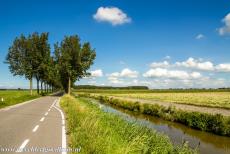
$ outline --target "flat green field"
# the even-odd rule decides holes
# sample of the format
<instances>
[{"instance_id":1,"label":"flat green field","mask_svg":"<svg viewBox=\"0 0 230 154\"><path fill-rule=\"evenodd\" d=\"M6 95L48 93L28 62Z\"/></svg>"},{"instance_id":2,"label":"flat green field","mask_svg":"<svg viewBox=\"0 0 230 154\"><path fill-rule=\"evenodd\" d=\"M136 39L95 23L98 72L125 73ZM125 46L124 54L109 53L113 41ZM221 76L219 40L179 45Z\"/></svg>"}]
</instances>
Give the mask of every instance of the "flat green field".
<instances>
[{"instance_id":1,"label":"flat green field","mask_svg":"<svg viewBox=\"0 0 230 154\"><path fill-rule=\"evenodd\" d=\"M5 106L10 106L16 104L21 103L28 100L34 99L40 96L34 91L34 93L31 97L29 90L0 90L0 108L7 107ZM3 102L2 100L3 98Z\"/></svg>"},{"instance_id":2,"label":"flat green field","mask_svg":"<svg viewBox=\"0 0 230 154\"><path fill-rule=\"evenodd\" d=\"M131 90L121 91L118 90L114 91L107 91L103 90L103 91L94 90L98 92L96 92L84 90L83 91L79 91L75 93L87 93L94 94L92 93L103 95L111 96L115 96L127 98L131 98L144 99L157 101L168 102L186 104L188 104L200 106L214 107L225 108L230 108L230 92L220 92L212 91L214 92L207 91L209 92L201 91L202 92L190 91L186 92L186 91L181 92L175 91L177 92L169 91L160 91L162 92L156 91L146 91L148 90L142 91L135 91Z\"/></svg>"}]
</instances>

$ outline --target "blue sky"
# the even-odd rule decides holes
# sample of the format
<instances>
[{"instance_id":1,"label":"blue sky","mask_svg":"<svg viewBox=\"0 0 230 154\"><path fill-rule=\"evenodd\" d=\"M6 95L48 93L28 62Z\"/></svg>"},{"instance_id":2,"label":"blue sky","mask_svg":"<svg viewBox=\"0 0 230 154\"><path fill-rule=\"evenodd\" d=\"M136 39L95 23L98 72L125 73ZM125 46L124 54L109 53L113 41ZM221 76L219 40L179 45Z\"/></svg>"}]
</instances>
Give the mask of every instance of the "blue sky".
<instances>
[{"instance_id":1,"label":"blue sky","mask_svg":"<svg viewBox=\"0 0 230 154\"><path fill-rule=\"evenodd\" d=\"M38 1L14 0L1 0L0 7L0 88L28 88L28 82L22 77L13 77L10 73L7 65L3 63L7 53L8 48L11 44L14 38L22 33L26 35L33 32L50 32L49 40L52 48L53 43L62 40L65 35L78 34L81 38L82 42L89 41L96 50L97 56L94 64L90 70L92 73L92 77L83 79L75 84L89 84L118 86L135 85L146 85L152 88L174 88L215 87L230 87L230 81L230 1L222 0L178 0L174 1L170 0L144 0L140 1L122 0L60 0L52 1L42 0Z\"/></svg>"}]
</instances>

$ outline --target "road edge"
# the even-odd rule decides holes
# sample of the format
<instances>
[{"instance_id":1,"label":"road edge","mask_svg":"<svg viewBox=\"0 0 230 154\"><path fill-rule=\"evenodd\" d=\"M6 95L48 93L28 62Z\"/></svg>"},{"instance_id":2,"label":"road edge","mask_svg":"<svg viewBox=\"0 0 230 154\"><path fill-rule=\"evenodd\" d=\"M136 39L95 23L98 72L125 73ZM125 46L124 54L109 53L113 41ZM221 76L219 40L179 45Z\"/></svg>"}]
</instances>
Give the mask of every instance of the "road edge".
<instances>
[{"instance_id":1,"label":"road edge","mask_svg":"<svg viewBox=\"0 0 230 154\"><path fill-rule=\"evenodd\" d=\"M56 102L53 106L54 108L60 112L62 121L62 154L67 154L67 145L66 140L67 142L66 133L65 118L64 114L61 108L60 107L60 101L61 97L59 97L56 101Z\"/></svg>"}]
</instances>

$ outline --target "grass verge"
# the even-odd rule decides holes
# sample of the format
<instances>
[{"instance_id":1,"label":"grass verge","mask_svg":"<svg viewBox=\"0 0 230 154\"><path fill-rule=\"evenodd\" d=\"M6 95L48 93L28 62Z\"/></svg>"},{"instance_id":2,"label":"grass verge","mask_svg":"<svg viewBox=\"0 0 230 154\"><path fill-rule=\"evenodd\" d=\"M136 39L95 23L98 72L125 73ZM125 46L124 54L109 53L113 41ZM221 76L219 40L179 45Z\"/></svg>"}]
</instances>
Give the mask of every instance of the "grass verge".
<instances>
[{"instance_id":1,"label":"grass verge","mask_svg":"<svg viewBox=\"0 0 230 154\"><path fill-rule=\"evenodd\" d=\"M190 127L193 128L204 131L211 132L215 134L226 136L230 136L230 117L225 117L219 114L211 115L211 114L196 112L189 112L181 110L176 109L171 107L166 107L155 104L151 104L122 100L110 97L105 96L87 95L81 95L83 96L92 97L101 101L105 103L108 103L128 110L137 112L154 116L160 117L166 120L178 122Z\"/></svg>"},{"instance_id":2,"label":"grass verge","mask_svg":"<svg viewBox=\"0 0 230 154\"><path fill-rule=\"evenodd\" d=\"M2 108L13 105L27 101L33 99L40 97L40 95L37 95L35 91L33 95L30 95L30 92L27 90L2 90L4 91L0 91L0 108Z\"/></svg>"},{"instance_id":3,"label":"grass verge","mask_svg":"<svg viewBox=\"0 0 230 154\"><path fill-rule=\"evenodd\" d=\"M189 153L195 153L196 151L189 149L186 144L182 146L178 147L174 147L171 143L168 137L144 126L140 126L135 123L131 123L126 121L120 117L114 114L110 113L106 113L101 110L98 106L86 100L65 95L61 100L61 106L64 110L66 114L68 126L69 144L70 148L81 148L81 153L101 153L99 154L108 153L124 154L131 153L160 153L164 154L169 153Z\"/></svg>"}]
</instances>

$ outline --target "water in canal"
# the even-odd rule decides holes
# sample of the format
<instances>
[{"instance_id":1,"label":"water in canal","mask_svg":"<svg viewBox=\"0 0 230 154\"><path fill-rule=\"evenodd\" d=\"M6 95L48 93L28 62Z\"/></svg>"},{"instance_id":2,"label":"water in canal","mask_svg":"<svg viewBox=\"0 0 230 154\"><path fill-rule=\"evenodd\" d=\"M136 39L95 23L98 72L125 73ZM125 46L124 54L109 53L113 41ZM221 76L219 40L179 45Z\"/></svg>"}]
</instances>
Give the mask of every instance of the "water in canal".
<instances>
[{"instance_id":1,"label":"water in canal","mask_svg":"<svg viewBox=\"0 0 230 154\"><path fill-rule=\"evenodd\" d=\"M118 115L129 121L134 121L141 125L144 125L157 131L166 134L171 140L173 144L181 144L186 141L187 141L190 147L193 148L197 148L200 153L203 154L230 154L230 137L219 136L214 134L201 131L192 129L181 124L180 124L173 122L166 121L162 119L151 116L140 114L122 109L117 107L101 103L99 101L92 99L89 100L94 103L99 105L99 106L103 111L113 113Z\"/></svg>"}]
</instances>

